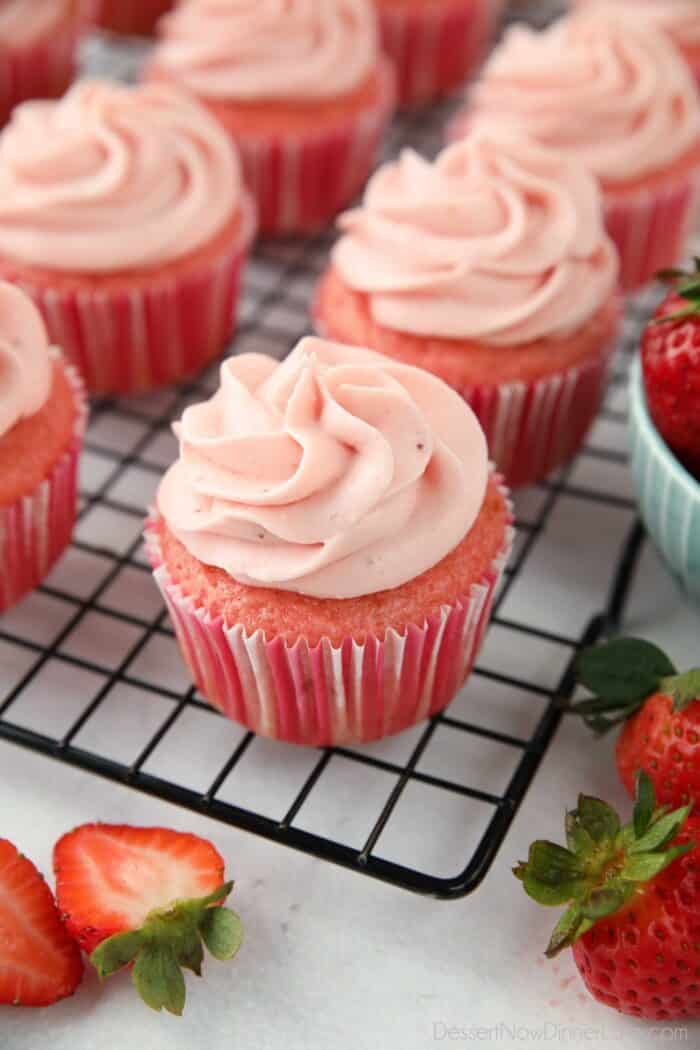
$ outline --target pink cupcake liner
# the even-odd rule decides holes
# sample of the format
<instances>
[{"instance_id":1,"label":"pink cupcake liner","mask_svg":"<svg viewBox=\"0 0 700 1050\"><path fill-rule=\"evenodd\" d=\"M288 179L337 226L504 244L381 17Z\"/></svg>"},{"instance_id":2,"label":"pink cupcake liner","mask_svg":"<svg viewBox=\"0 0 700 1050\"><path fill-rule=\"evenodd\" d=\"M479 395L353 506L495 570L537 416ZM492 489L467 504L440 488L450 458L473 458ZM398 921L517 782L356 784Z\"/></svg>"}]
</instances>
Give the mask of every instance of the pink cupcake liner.
<instances>
[{"instance_id":1,"label":"pink cupcake liner","mask_svg":"<svg viewBox=\"0 0 700 1050\"><path fill-rule=\"evenodd\" d=\"M52 342L62 347L65 356L79 369L91 394L129 394L180 381L193 374L223 351L235 327L237 302L242 272L255 227L252 205L246 205L243 232L235 243L211 260L205 260L199 268L170 277L156 273L150 283L98 288L88 283L76 288L49 287L31 283L5 262L0 262L0 276L20 286L32 298L44 317Z\"/></svg>"},{"instance_id":2,"label":"pink cupcake liner","mask_svg":"<svg viewBox=\"0 0 700 1050\"><path fill-rule=\"evenodd\" d=\"M614 348L612 344L601 356L570 369L531 382L521 381L502 383L497 385L479 384L464 387L457 390L472 408L480 422L487 438L490 455L509 486L517 487L535 483L565 464L577 453L600 408L607 385L610 364Z\"/></svg>"},{"instance_id":3,"label":"pink cupcake liner","mask_svg":"<svg viewBox=\"0 0 700 1050\"><path fill-rule=\"evenodd\" d=\"M269 235L313 231L327 224L363 187L374 165L378 149L395 106L394 76L389 64L385 62L381 76L381 90L374 106L349 118L336 129L324 131L310 129L308 133L278 137L246 135L234 136L239 153L246 182L257 204L260 232Z\"/></svg>"},{"instance_id":4,"label":"pink cupcake liner","mask_svg":"<svg viewBox=\"0 0 700 1050\"><path fill-rule=\"evenodd\" d=\"M616 196L610 193L604 195L604 211L606 227L619 252L620 260L620 284L624 291L633 291L652 281L659 270L677 265L685 257L690 236L694 232L700 209L700 171L696 170L681 178L672 186Z\"/></svg>"},{"instance_id":5,"label":"pink cupcake liner","mask_svg":"<svg viewBox=\"0 0 700 1050\"><path fill-rule=\"evenodd\" d=\"M475 71L484 57L490 40L504 6L503 0L455 0L451 3L424 4L417 7L378 9L383 48L394 63L397 71L399 106L410 107L424 104L456 88Z\"/></svg>"},{"instance_id":6,"label":"pink cupcake liner","mask_svg":"<svg viewBox=\"0 0 700 1050\"><path fill-rule=\"evenodd\" d=\"M69 366L63 365L72 389L77 408L73 437L69 447L56 463L47 477L34 491L5 507L0 507L0 613L4 612L37 586L49 573L54 564L70 543L76 516L78 465L87 418L87 403L84 386L76 371ZM58 351L52 350L52 358L60 358Z\"/></svg>"},{"instance_id":7,"label":"pink cupcake liner","mask_svg":"<svg viewBox=\"0 0 700 1050\"><path fill-rule=\"evenodd\" d=\"M23 101L34 98L54 98L62 95L74 78L76 71L76 50L83 26L79 18L66 20L52 32L51 36L17 49L4 48L0 61L0 124L6 123L14 106Z\"/></svg>"},{"instance_id":8,"label":"pink cupcake liner","mask_svg":"<svg viewBox=\"0 0 700 1050\"><path fill-rule=\"evenodd\" d=\"M302 637L292 644L279 637L269 640L261 630L249 635L241 625L227 629L221 616L212 616L179 588L164 563L154 517L146 524L146 546L157 583L166 602L184 658L201 693L226 716L263 736L307 746L343 745L371 741L403 730L445 709L468 677L479 651L490 616L497 587L512 547L513 529L509 522L502 548L489 570L460 600L427 617L422 625L409 625L402 634L390 628L382 639L370 634L362 644L349 637L337 646L326 637L313 647Z\"/></svg>"},{"instance_id":9,"label":"pink cupcake liner","mask_svg":"<svg viewBox=\"0 0 700 1050\"><path fill-rule=\"evenodd\" d=\"M158 19L175 5L176 0L91 0L87 6L88 17L92 23L118 33L151 33Z\"/></svg>"}]
</instances>

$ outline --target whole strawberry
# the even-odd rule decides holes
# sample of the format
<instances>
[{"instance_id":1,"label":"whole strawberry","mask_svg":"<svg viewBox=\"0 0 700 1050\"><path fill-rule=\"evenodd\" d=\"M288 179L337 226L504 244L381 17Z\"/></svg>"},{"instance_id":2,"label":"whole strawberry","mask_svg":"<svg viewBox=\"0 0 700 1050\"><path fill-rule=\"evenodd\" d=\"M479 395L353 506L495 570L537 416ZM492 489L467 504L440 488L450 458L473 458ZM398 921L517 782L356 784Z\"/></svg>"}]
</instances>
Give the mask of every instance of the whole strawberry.
<instances>
[{"instance_id":1,"label":"whole strawberry","mask_svg":"<svg viewBox=\"0 0 700 1050\"><path fill-rule=\"evenodd\" d=\"M659 432L673 452L692 474L700 479L700 259L696 259L694 271L688 274L677 270L664 272L658 276L675 281L675 289L661 304L642 336L642 365L649 412Z\"/></svg>"},{"instance_id":2,"label":"whole strawberry","mask_svg":"<svg viewBox=\"0 0 700 1050\"><path fill-rule=\"evenodd\" d=\"M593 697L573 705L572 710L582 715L589 726L600 735L619 723L624 723L616 745L616 762L620 777L630 795L634 795L636 771L644 770L650 778L660 803L676 807L695 801L700 805L700 669L679 674L668 656L658 647L642 639L623 638L582 651L577 666L579 681L594 693Z\"/></svg>"},{"instance_id":3,"label":"whole strawberry","mask_svg":"<svg viewBox=\"0 0 700 1050\"><path fill-rule=\"evenodd\" d=\"M550 958L569 946L586 986L595 999L626 1014L656 1020L700 1018L700 941L700 849L700 819L689 817L689 806L670 812L657 806L651 781L640 772L633 822L623 827L614 809L598 799L580 795L577 808L566 816L567 848L544 840L533 843L527 860L513 870L532 899L546 906L569 905L554 929L546 954Z\"/></svg>"},{"instance_id":4,"label":"whole strawberry","mask_svg":"<svg viewBox=\"0 0 700 1050\"><path fill-rule=\"evenodd\" d=\"M67 928L103 978L133 963L132 980L141 998L151 1008L181 1015L185 1004L184 968L201 977L204 944L215 958L225 960L234 957L242 941L242 924L235 913L219 906L232 890L233 882L224 882L224 865L221 856L209 842L194 835L161 828L139 828L117 825L87 824L60 838L53 851L57 901Z\"/></svg>"}]
</instances>

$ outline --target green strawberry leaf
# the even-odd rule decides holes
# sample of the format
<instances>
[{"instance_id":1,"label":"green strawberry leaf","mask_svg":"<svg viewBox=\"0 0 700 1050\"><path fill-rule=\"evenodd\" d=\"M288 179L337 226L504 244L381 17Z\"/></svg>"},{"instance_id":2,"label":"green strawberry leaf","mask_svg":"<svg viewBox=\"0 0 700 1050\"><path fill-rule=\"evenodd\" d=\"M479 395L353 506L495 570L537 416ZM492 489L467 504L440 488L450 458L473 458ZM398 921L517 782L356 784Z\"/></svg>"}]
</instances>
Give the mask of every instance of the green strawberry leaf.
<instances>
[{"instance_id":1,"label":"green strawberry leaf","mask_svg":"<svg viewBox=\"0 0 700 1050\"><path fill-rule=\"evenodd\" d=\"M620 818L613 808L603 801L593 797L581 795L579 797L577 810L579 823L595 843L609 843L615 839L620 829Z\"/></svg>"},{"instance_id":2,"label":"green strawberry leaf","mask_svg":"<svg viewBox=\"0 0 700 1050\"><path fill-rule=\"evenodd\" d=\"M621 872L621 877L632 882L647 882L654 878L679 858L695 848L695 842L676 845L660 853L650 853L628 856Z\"/></svg>"},{"instance_id":3,"label":"green strawberry leaf","mask_svg":"<svg viewBox=\"0 0 700 1050\"><path fill-rule=\"evenodd\" d=\"M700 701L700 669L694 669L684 673L663 678L660 684L661 691L672 698L675 712L682 712L694 702Z\"/></svg>"},{"instance_id":4,"label":"green strawberry leaf","mask_svg":"<svg viewBox=\"0 0 700 1050\"><path fill-rule=\"evenodd\" d=\"M571 946L580 935L584 918L577 904L572 904L562 915L554 929L545 953L548 958L552 958L565 948Z\"/></svg>"},{"instance_id":5,"label":"green strawberry leaf","mask_svg":"<svg viewBox=\"0 0 700 1050\"><path fill-rule=\"evenodd\" d=\"M643 888L687 852L696 848L695 843L669 844L684 826L692 808L691 804L670 813L663 807L657 807L652 782L645 772L640 772L637 777L636 802L633 821L623 827L616 812L601 799L580 795L577 809L566 814L567 849L549 841L536 841L530 848L528 860L517 865L513 870L528 895L543 905L568 905L553 932L546 954L550 957L576 941L602 919L618 912L633 895L649 892Z\"/></svg>"},{"instance_id":6,"label":"green strawberry leaf","mask_svg":"<svg viewBox=\"0 0 700 1050\"><path fill-rule=\"evenodd\" d=\"M207 911L200 925L200 931L203 939L210 953L216 958L223 961L233 958L240 948L243 938L243 928L239 916L231 910L223 908L212 908Z\"/></svg>"},{"instance_id":7,"label":"green strawberry leaf","mask_svg":"<svg viewBox=\"0 0 700 1050\"><path fill-rule=\"evenodd\" d=\"M152 1009L159 1012L163 1009L179 1017L183 1013L186 996L184 977L171 949L155 943L146 943L137 957L133 972L133 982L141 998Z\"/></svg>"},{"instance_id":8,"label":"green strawberry leaf","mask_svg":"<svg viewBox=\"0 0 700 1050\"><path fill-rule=\"evenodd\" d=\"M671 812L661 815L658 819L654 819L648 829L642 837L635 840L628 848L631 855L660 851L680 832L694 806L690 804Z\"/></svg>"},{"instance_id":9,"label":"green strawberry leaf","mask_svg":"<svg viewBox=\"0 0 700 1050\"><path fill-rule=\"evenodd\" d=\"M610 886L594 890L585 901L581 902L580 909L583 917L594 922L618 911L626 901L628 894L624 886Z\"/></svg>"},{"instance_id":10,"label":"green strawberry leaf","mask_svg":"<svg viewBox=\"0 0 700 1050\"><path fill-rule=\"evenodd\" d=\"M645 771L639 770L636 776L636 800L633 817L633 822L635 837L640 840L648 829L654 816L656 800L652 781Z\"/></svg>"},{"instance_id":11,"label":"green strawberry leaf","mask_svg":"<svg viewBox=\"0 0 700 1050\"><path fill-rule=\"evenodd\" d=\"M579 681L598 697L605 697L607 701L618 701L624 704L643 700L656 691L661 678L675 673L675 668L663 651L651 643L636 638L619 638L601 645L584 650L576 661Z\"/></svg>"},{"instance_id":12,"label":"green strawberry leaf","mask_svg":"<svg viewBox=\"0 0 700 1050\"><path fill-rule=\"evenodd\" d=\"M111 936L104 941L90 954L90 961L97 971L100 981L131 963L136 957L144 943L141 931L137 930Z\"/></svg>"}]
</instances>

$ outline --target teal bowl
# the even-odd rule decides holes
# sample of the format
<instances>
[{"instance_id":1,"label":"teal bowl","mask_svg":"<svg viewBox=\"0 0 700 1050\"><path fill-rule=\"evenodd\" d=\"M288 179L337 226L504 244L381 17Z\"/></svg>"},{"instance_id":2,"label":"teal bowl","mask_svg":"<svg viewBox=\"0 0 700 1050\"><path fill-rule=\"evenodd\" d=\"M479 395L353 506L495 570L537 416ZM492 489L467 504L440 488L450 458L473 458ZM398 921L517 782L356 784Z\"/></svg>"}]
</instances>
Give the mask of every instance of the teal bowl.
<instances>
[{"instance_id":1,"label":"teal bowl","mask_svg":"<svg viewBox=\"0 0 700 1050\"><path fill-rule=\"evenodd\" d=\"M642 378L641 363L637 356L631 369L630 384L630 431L632 472L641 515L648 532L668 565L686 593L700 606L700 484L678 461L660 436L649 415Z\"/></svg>"}]
</instances>

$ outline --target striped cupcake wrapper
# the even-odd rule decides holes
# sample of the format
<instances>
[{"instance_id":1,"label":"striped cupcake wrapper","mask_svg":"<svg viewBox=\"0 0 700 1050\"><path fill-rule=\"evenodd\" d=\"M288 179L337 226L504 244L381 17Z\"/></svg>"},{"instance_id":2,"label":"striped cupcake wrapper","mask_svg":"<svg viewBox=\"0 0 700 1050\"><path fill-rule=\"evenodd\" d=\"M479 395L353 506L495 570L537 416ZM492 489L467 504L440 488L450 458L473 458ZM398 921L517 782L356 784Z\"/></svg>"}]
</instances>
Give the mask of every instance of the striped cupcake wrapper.
<instances>
[{"instance_id":1,"label":"striped cupcake wrapper","mask_svg":"<svg viewBox=\"0 0 700 1050\"><path fill-rule=\"evenodd\" d=\"M641 364L638 359L633 365L630 381L630 428L631 468L641 516L652 539L686 593L700 606L700 483L693 478L675 458L658 433L648 413L642 379Z\"/></svg>"},{"instance_id":2,"label":"striped cupcake wrapper","mask_svg":"<svg viewBox=\"0 0 700 1050\"><path fill-rule=\"evenodd\" d=\"M290 134L278 137L249 135L235 136L245 180L257 206L260 234L269 235L311 232L325 226L362 189L374 165L380 143L395 108L395 87L393 71L386 61L382 69L380 94L374 106L350 118L339 127L324 132L311 128L308 133Z\"/></svg>"},{"instance_id":3,"label":"striped cupcake wrapper","mask_svg":"<svg viewBox=\"0 0 700 1050\"><path fill-rule=\"evenodd\" d=\"M88 284L77 289L34 284L6 263L0 264L0 277L18 285L29 295L41 312L53 343L60 346L67 359L79 369L91 394L104 395L133 394L184 380L222 353L234 329L241 276L255 229L254 209L248 201L241 236L223 252L194 269L172 277L155 275L149 281L102 288Z\"/></svg>"},{"instance_id":4,"label":"striped cupcake wrapper","mask_svg":"<svg viewBox=\"0 0 700 1050\"><path fill-rule=\"evenodd\" d=\"M79 18L68 18L52 32L51 36L19 49L4 48L0 61L0 125L7 123L13 107L25 100L36 98L54 98L63 94L76 75L77 47L83 27Z\"/></svg>"},{"instance_id":5,"label":"striped cupcake wrapper","mask_svg":"<svg viewBox=\"0 0 700 1050\"><path fill-rule=\"evenodd\" d=\"M56 463L47 477L35 490L10 505L0 508L0 613L4 612L37 586L46 576L70 542L76 517L78 465L87 418L88 407L84 386L76 370L64 363L64 368L73 392L77 409L72 440L69 447ZM62 357L57 350L51 350L53 360Z\"/></svg>"},{"instance_id":6,"label":"striped cupcake wrapper","mask_svg":"<svg viewBox=\"0 0 700 1050\"><path fill-rule=\"evenodd\" d=\"M454 0L448 3L443 2L400 7L378 7L382 43L384 50L396 67L398 83L398 99L401 108L423 105L456 88L477 69L484 56L504 6L503 0Z\"/></svg>"},{"instance_id":7,"label":"striped cupcake wrapper","mask_svg":"<svg viewBox=\"0 0 700 1050\"><path fill-rule=\"evenodd\" d=\"M504 382L497 385L471 385L457 390L476 414L486 435L490 455L509 486L517 487L535 483L567 463L579 450L600 408L605 392L615 344L611 344L600 355L575 367L532 382Z\"/></svg>"},{"instance_id":8,"label":"striped cupcake wrapper","mask_svg":"<svg viewBox=\"0 0 700 1050\"><path fill-rule=\"evenodd\" d=\"M150 518L145 530L146 546L156 581L165 600L186 663L200 692L223 714L260 735L307 746L343 745L371 741L403 730L439 712L449 704L470 673L488 625L495 594L513 542L512 508L509 501L509 521L501 551L481 580L458 601L401 632L389 629L382 639L371 635L361 644L349 637L336 646L326 637L311 647L302 637L292 644L279 637L270 639L260 630L249 635L241 625L227 628L220 616L212 616L182 591L164 564L155 518ZM506 488L499 486L505 500L509 500Z\"/></svg>"}]
</instances>

